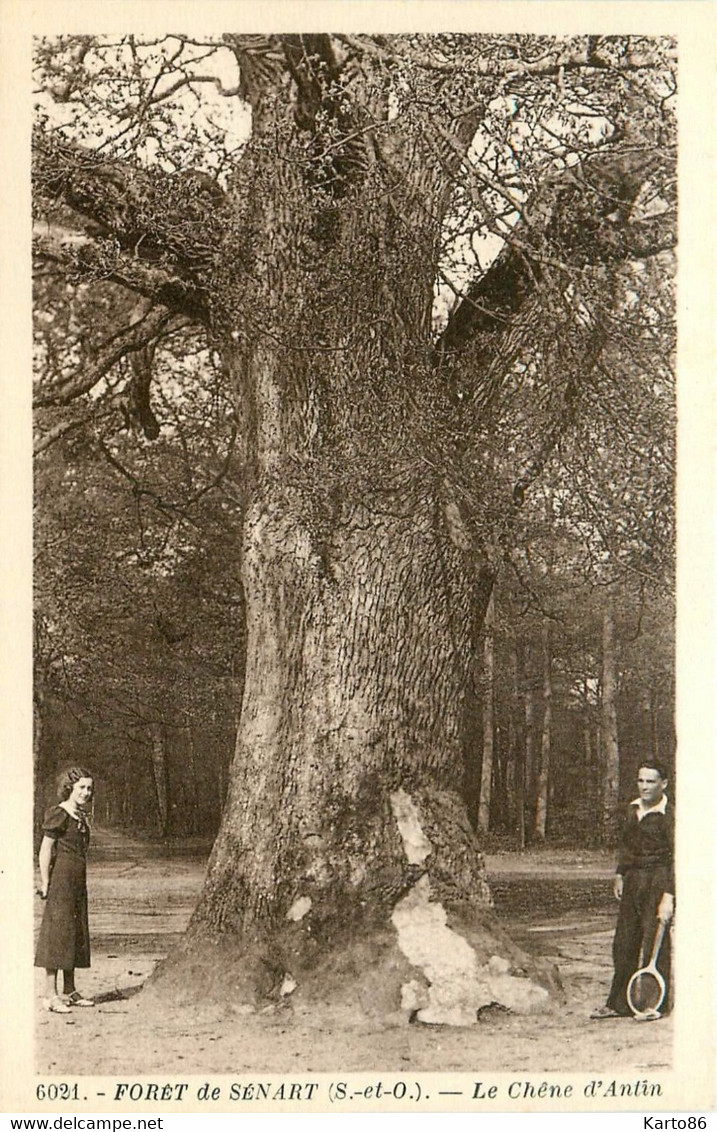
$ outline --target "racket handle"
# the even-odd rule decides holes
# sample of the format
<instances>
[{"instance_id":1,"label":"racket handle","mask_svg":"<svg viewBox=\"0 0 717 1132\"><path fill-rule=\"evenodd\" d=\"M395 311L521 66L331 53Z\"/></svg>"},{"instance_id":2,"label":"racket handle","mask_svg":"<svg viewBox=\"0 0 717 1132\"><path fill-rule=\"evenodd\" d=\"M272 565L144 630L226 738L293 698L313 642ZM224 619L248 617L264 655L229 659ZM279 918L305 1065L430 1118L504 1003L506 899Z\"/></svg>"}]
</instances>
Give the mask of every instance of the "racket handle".
<instances>
[{"instance_id":1,"label":"racket handle","mask_svg":"<svg viewBox=\"0 0 717 1132\"><path fill-rule=\"evenodd\" d=\"M655 966L662 944L667 927L667 922L663 920L658 920L651 956L650 957L649 966Z\"/></svg>"}]
</instances>

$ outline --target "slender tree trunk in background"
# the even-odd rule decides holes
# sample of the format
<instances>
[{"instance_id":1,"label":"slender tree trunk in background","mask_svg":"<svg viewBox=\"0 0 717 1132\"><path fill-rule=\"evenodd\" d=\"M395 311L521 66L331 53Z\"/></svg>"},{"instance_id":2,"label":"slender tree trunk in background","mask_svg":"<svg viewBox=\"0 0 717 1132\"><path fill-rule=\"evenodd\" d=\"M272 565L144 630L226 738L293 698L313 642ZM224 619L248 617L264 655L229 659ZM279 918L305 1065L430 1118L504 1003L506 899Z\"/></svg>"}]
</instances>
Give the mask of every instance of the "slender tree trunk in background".
<instances>
[{"instance_id":1,"label":"slender tree trunk in background","mask_svg":"<svg viewBox=\"0 0 717 1132\"><path fill-rule=\"evenodd\" d=\"M221 816L226 798L226 778L223 764L220 759L217 764L217 792L218 814Z\"/></svg>"},{"instance_id":2,"label":"slender tree trunk in background","mask_svg":"<svg viewBox=\"0 0 717 1132\"><path fill-rule=\"evenodd\" d=\"M168 775L165 728L161 722L154 722L151 726L151 755L153 776L155 788L157 808L158 829L159 835L163 837L167 835L169 814L168 797Z\"/></svg>"},{"instance_id":3,"label":"slender tree trunk in background","mask_svg":"<svg viewBox=\"0 0 717 1132\"><path fill-rule=\"evenodd\" d=\"M190 814L189 827L189 832L194 835L199 831L199 806L200 794L196 763L196 755L192 725L189 721L184 727L187 764L187 779L191 801L189 805Z\"/></svg>"},{"instance_id":4,"label":"slender tree trunk in background","mask_svg":"<svg viewBox=\"0 0 717 1132\"><path fill-rule=\"evenodd\" d=\"M540 763L537 781L537 792L534 833L537 840L544 841L546 836L550 775L552 703L552 689L550 643L548 625L544 624L542 631L543 689L544 714L541 735Z\"/></svg>"},{"instance_id":5,"label":"slender tree trunk in background","mask_svg":"<svg viewBox=\"0 0 717 1132\"><path fill-rule=\"evenodd\" d=\"M534 798L535 760L535 695L533 689L529 685L524 692L524 747L523 788L522 823L525 830L525 807L532 809ZM523 838L523 845L525 842L525 831Z\"/></svg>"},{"instance_id":6,"label":"slender tree trunk in background","mask_svg":"<svg viewBox=\"0 0 717 1132\"><path fill-rule=\"evenodd\" d=\"M598 844L603 844L602 825L602 803L604 788L604 767L602 723L599 715L595 725L595 748L594 752L596 785L594 795L598 803L595 816L595 831Z\"/></svg>"},{"instance_id":7,"label":"slender tree trunk in background","mask_svg":"<svg viewBox=\"0 0 717 1132\"><path fill-rule=\"evenodd\" d=\"M592 741L592 719L588 680L586 676L583 682L583 746L585 769L590 774L594 774L593 748Z\"/></svg>"},{"instance_id":8,"label":"slender tree trunk in background","mask_svg":"<svg viewBox=\"0 0 717 1132\"><path fill-rule=\"evenodd\" d=\"M238 731L241 712L241 708L243 693L244 673L237 674L236 667L236 657L233 655L231 659L231 676L230 680L232 691L233 719L234 723L235 733Z\"/></svg>"},{"instance_id":9,"label":"slender tree trunk in background","mask_svg":"<svg viewBox=\"0 0 717 1132\"><path fill-rule=\"evenodd\" d=\"M519 660L517 648L513 642L510 653L511 693L510 716L511 784L512 785L510 801L511 812L514 816L514 823L519 851L524 850L526 842L525 831L525 764L524 747L521 734L520 714L523 709L520 693L519 680Z\"/></svg>"},{"instance_id":10,"label":"slender tree trunk in background","mask_svg":"<svg viewBox=\"0 0 717 1132\"><path fill-rule=\"evenodd\" d=\"M116 779L112 779L108 792L106 796L107 800L104 817L104 822L110 827L114 827L119 824L118 819L121 812L121 807L120 788Z\"/></svg>"},{"instance_id":11,"label":"slender tree trunk in background","mask_svg":"<svg viewBox=\"0 0 717 1132\"><path fill-rule=\"evenodd\" d=\"M483 731L481 779L477 826L479 832L488 833L490 822L491 796L493 773L494 735L494 643L493 635L494 596L492 592L485 615L484 630L482 688L482 717Z\"/></svg>"},{"instance_id":12,"label":"slender tree trunk in background","mask_svg":"<svg viewBox=\"0 0 717 1132\"><path fill-rule=\"evenodd\" d=\"M593 760L593 754L592 731L590 719L586 712L583 723L583 753L584 763L588 776L592 779L595 775L595 764Z\"/></svg>"},{"instance_id":13,"label":"slender tree trunk in background","mask_svg":"<svg viewBox=\"0 0 717 1132\"><path fill-rule=\"evenodd\" d=\"M124 770L123 785L121 801L121 821L124 826L131 826L133 822L132 801L134 787L132 769L132 760L128 756L124 761Z\"/></svg>"},{"instance_id":14,"label":"slender tree trunk in background","mask_svg":"<svg viewBox=\"0 0 717 1132\"><path fill-rule=\"evenodd\" d=\"M588 784L588 797L594 799L600 797L600 775L595 752L593 746L592 729L593 725L588 680L586 675L583 682L583 715L582 724L583 752L583 761L585 780ZM599 821L599 816L594 805L590 807L591 838L595 839L598 833Z\"/></svg>"},{"instance_id":15,"label":"slender tree trunk in background","mask_svg":"<svg viewBox=\"0 0 717 1132\"><path fill-rule=\"evenodd\" d=\"M512 710L507 723L507 736L505 754L504 787L504 820L507 827L513 835L517 835L517 809L516 802L517 780L517 765L519 761L518 746L518 740Z\"/></svg>"},{"instance_id":16,"label":"slender tree trunk in background","mask_svg":"<svg viewBox=\"0 0 717 1132\"><path fill-rule=\"evenodd\" d=\"M649 689L650 703L651 754L654 759L659 762L661 757L661 749L659 727L659 689L655 688L654 684L651 684Z\"/></svg>"},{"instance_id":17,"label":"slender tree trunk in background","mask_svg":"<svg viewBox=\"0 0 717 1132\"><path fill-rule=\"evenodd\" d=\"M618 677L615 632L614 611L611 601L605 609L603 616L602 651L601 724L603 764L602 769L603 773L601 797L601 837L604 843L611 844L615 839L619 796L619 783L620 763L617 712L617 699Z\"/></svg>"},{"instance_id":18,"label":"slender tree trunk in background","mask_svg":"<svg viewBox=\"0 0 717 1132\"><path fill-rule=\"evenodd\" d=\"M507 796L508 787L507 778L510 768L510 749L506 742L505 734L499 725L496 725L496 740L494 766L495 772L495 781L492 799L492 806L497 822L500 826L506 826L509 822L509 810Z\"/></svg>"},{"instance_id":19,"label":"slender tree trunk in background","mask_svg":"<svg viewBox=\"0 0 717 1132\"><path fill-rule=\"evenodd\" d=\"M33 689L33 774L34 792L33 823L36 839L40 839L44 810L44 795L45 785L43 769L43 749L44 707L45 699L40 676L36 674Z\"/></svg>"}]
</instances>

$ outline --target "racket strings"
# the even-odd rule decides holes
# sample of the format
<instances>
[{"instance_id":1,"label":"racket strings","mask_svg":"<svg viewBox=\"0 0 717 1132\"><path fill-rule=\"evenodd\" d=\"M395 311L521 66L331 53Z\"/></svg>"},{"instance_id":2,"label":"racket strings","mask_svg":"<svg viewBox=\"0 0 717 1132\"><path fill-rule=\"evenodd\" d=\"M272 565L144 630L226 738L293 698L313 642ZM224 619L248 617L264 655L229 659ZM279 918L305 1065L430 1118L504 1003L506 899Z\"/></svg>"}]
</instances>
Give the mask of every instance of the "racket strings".
<instances>
[{"instance_id":1,"label":"racket strings","mask_svg":"<svg viewBox=\"0 0 717 1132\"><path fill-rule=\"evenodd\" d=\"M664 993L664 985L661 979L648 972L641 972L631 981L630 992L630 1001L633 1011L640 1013L645 1013L656 1010L660 1006Z\"/></svg>"}]
</instances>

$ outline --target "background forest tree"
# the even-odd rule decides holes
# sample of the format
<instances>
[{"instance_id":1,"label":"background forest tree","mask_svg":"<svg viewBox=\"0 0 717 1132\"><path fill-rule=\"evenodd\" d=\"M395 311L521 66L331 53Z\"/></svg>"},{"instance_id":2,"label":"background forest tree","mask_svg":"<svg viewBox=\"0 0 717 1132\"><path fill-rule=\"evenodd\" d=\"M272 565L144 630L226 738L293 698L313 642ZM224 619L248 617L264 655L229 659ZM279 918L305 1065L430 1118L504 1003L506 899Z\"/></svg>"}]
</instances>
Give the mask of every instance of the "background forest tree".
<instances>
[{"instance_id":1,"label":"background forest tree","mask_svg":"<svg viewBox=\"0 0 717 1132\"><path fill-rule=\"evenodd\" d=\"M161 833L214 830L232 746L231 784L203 895L183 945L158 980L224 996L228 964L239 1000L256 1003L293 984L296 1002L319 998L358 1011L469 1023L488 1001L532 1009L555 980L508 941L492 915L477 834L501 830L517 844L559 835L583 842L611 838L623 745L623 788L641 757L673 755L673 410L675 187L675 45L642 37L226 35L217 40L66 37L37 44L38 121L35 138L37 557L36 696L38 784L68 748L85 750L104 778L104 820L152 825Z\"/></svg>"}]
</instances>

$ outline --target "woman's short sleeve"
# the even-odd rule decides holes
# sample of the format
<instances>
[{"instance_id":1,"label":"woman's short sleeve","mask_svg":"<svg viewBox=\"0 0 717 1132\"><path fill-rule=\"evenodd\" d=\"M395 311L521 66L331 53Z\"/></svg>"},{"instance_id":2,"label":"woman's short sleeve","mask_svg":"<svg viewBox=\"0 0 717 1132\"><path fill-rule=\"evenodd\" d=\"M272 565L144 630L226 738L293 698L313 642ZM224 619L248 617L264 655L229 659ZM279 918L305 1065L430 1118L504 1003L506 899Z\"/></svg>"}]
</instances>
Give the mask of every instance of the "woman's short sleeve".
<instances>
[{"instance_id":1,"label":"woman's short sleeve","mask_svg":"<svg viewBox=\"0 0 717 1132\"><path fill-rule=\"evenodd\" d=\"M69 818L66 810L59 806L53 806L46 812L43 823L43 835L53 839L57 839L61 837L66 830Z\"/></svg>"}]
</instances>

